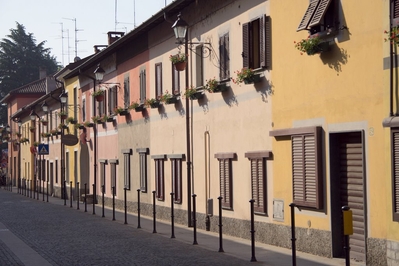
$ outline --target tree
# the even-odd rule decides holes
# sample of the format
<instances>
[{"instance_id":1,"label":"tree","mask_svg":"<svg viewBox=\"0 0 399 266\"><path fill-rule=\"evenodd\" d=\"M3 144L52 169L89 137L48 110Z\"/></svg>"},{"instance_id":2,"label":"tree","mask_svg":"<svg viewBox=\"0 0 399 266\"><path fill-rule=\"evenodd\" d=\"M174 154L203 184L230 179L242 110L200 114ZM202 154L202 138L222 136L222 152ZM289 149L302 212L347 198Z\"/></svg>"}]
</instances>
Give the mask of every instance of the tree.
<instances>
[{"instance_id":1,"label":"tree","mask_svg":"<svg viewBox=\"0 0 399 266\"><path fill-rule=\"evenodd\" d=\"M44 48L45 41L36 44L36 40L32 33L26 33L23 25L16 22L16 29L10 29L11 34L2 39L0 43L0 99L6 95L12 90L39 79L40 68L45 69L48 74L53 74L61 67L57 62L55 57L50 54L50 48ZM4 107L0 107L0 123L7 124L6 111Z\"/></svg>"}]
</instances>

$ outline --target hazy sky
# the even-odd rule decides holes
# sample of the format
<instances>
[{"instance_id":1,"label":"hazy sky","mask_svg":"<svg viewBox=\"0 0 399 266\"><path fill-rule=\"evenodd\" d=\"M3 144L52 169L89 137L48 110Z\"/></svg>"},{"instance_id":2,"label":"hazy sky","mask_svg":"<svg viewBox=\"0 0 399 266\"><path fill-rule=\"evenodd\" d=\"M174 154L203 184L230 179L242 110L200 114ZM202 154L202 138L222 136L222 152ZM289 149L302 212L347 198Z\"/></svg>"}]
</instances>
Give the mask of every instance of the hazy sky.
<instances>
[{"instance_id":1,"label":"hazy sky","mask_svg":"<svg viewBox=\"0 0 399 266\"><path fill-rule=\"evenodd\" d=\"M27 33L32 33L36 39L36 42L46 41L45 47L52 49L51 54L57 57L57 61L64 65L72 62L75 56L75 32L77 33L77 53L78 57L83 58L94 53L93 45L102 45L107 44L107 32L114 31L130 32L134 27L134 25L138 26L160 10L173 1L170 0L58 0L0 0L0 40L10 34L10 29L16 29L16 22L24 25ZM76 27L79 31L75 31L75 20L76 18Z\"/></svg>"}]
</instances>

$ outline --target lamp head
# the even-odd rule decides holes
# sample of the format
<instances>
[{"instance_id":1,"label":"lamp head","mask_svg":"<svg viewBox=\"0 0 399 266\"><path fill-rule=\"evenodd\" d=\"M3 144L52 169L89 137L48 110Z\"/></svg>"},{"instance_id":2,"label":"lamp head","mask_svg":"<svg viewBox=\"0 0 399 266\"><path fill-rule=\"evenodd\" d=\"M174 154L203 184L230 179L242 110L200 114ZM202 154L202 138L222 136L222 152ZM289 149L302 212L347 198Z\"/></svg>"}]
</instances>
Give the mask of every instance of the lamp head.
<instances>
[{"instance_id":1,"label":"lamp head","mask_svg":"<svg viewBox=\"0 0 399 266\"><path fill-rule=\"evenodd\" d=\"M174 29L175 36L177 40L179 43L183 43L185 41L187 32L188 26L187 22L182 19L181 20L181 15L179 12L178 17L178 18L172 26L173 31Z\"/></svg>"},{"instance_id":2,"label":"lamp head","mask_svg":"<svg viewBox=\"0 0 399 266\"><path fill-rule=\"evenodd\" d=\"M99 82L101 82L103 80L105 72L100 65L99 63L98 65L94 72L96 80Z\"/></svg>"}]
</instances>

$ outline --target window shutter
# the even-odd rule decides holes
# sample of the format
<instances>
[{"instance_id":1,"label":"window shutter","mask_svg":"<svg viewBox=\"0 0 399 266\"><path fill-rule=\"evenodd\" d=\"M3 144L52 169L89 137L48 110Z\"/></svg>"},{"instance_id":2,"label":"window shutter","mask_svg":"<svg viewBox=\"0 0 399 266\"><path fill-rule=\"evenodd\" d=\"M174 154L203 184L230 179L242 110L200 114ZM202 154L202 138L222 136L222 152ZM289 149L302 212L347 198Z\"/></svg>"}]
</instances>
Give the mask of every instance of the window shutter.
<instances>
[{"instance_id":1,"label":"window shutter","mask_svg":"<svg viewBox=\"0 0 399 266\"><path fill-rule=\"evenodd\" d=\"M313 15L320 0L311 0L307 9L297 29L297 31L304 30L306 30Z\"/></svg>"},{"instance_id":2,"label":"window shutter","mask_svg":"<svg viewBox=\"0 0 399 266\"><path fill-rule=\"evenodd\" d=\"M309 24L310 27L318 25L322 22L322 18L323 19L332 0L319 0L319 4L316 9Z\"/></svg>"},{"instance_id":3,"label":"window shutter","mask_svg":"<svg viewBox=\"0 0 399 266\"><path fill-rule=\"evenodd\" d=\"M249 66L249 23L244 23L246 24L243 24L243 45L242 58L243 56L243 68L248 68Z\"/></svg>"},{"instance_id":4,"label":"window shutter","mask_svg":"<svg viewBox=\"0 0 399 266\"><path fill-rule=\"evenodd\" d=\"M399 130L396 130L392 131L392 142L393 148L392 146L393 159L392 157L393 163L392 161L393 169L393 220L395 221L399 221Z\"/></svg>"},{"instance_id":5,"label":"window shutter","mask_svg":"<svg viewBox=\"0 0 399 266\"><path fill-rule=\"evenodd\" d=\"M158 97L162 96L162 63L159 63L155 65L156 83L155 81L156 87L156 97L158 100Z\"/></svg>"},{"instance_id":6,"label":"window shutter","mask_svg":"<svg viewBox=\"0 0 399 266\"><path fill-rule=\"evenodd\" d=\"M254 199L255 200L254 205L254 209L256 212L260 212L264 213L265 211L265 184L264 175L265 177L264 164L263 159L251 159L251 170L252 192L252 199Z\"/></svg>"},{"instance_id":7,"label":"window shutter","mask_svg":"<svg viewBox=\"0 0 399 266\"><path fill-rule=\"evenodd\" d=\"M224 75L224 79L226 79L230 78L230 67L229 69L230 64L230 60L229 45L229 34L225 34L227 35L224 35L224 48L225 54Z\"/></svg>"},{"instance_id":8,"label":"window shutter","mask_svg":"<svg viewBox=\"0 0 399 266\"><path fill-rule=\"evenodd\" d=\"M221 36L219 39L219 46L220 64L220 80L223 80L225 75L225 55L224 51L225 51L224 47L225 45L224 40L225 42L224 36Z\"/></svg>"},{"instance_id":9,"label":"window shutter","mask_svg":"<svg viewBox=\"0 0 399 266\"><path fill-rule=\"evenodd\" d=\"M112 102L113 104L113 88L112 86L109 90L108 97L108 114L111 115L113 111Z\"/></svg>"},{"instance_id":10,"label":"window shutter","mask_svg":"<svg viewBox=\"0 0 399 266\"><path fill-rule=\"evenodd\" d=\"M146 153L140 153L140 188L141 192L147 192L147 166L146 157Z\"/></svg>"},{"instance_id":11,"label":"window shutter","mask_svg":"<svg viewBox=\"0 0 399 266\"><path fill-rule=\"evenodd\" d=\"M232 207L231 200L231 184L230 175L231 177L230 168L230 160L228 159L220 159L219 162L219 169L221 196L223 197L222 202L222 206L225 207L230 208Z\"/></svg>"},{"instance_id":12,"label":"window shutter","mask_svg":"<svg viewBox=\"0 0 399 266\"><path fill-rule=\"evenodd\" d=\"M391 23L393 27L395 27L399 25L399 0L393 0L391 4L392 5L391 12L392 12L391 16L392 20Z\"/></svg>"}]
</instances>

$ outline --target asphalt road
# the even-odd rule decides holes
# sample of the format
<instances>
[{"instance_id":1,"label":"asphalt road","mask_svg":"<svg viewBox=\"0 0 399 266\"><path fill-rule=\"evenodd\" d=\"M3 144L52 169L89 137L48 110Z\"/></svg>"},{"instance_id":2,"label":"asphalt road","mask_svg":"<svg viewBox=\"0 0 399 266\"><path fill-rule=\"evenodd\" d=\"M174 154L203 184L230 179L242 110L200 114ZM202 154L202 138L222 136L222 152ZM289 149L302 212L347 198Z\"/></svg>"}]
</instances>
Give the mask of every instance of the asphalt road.
<instances>
[{"instance_id":1,"label":"asphalt road","mask_svg":"<svg viewBox=\"0 0 399 266\"><path fill-rule=\"evenodd\" d=\"M198 245L194 245L136 228L132 226L102 218L101 215L92 215L90 211L85 212L59 205L28 198L19 194L0 189L0 265L59 265L195 265L247 265L251 264L248 259L244 260L215 251L205 249Z\"/></svg>"}]
</instances>

